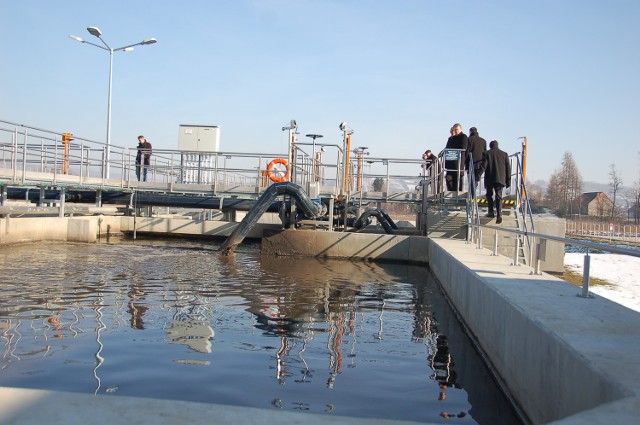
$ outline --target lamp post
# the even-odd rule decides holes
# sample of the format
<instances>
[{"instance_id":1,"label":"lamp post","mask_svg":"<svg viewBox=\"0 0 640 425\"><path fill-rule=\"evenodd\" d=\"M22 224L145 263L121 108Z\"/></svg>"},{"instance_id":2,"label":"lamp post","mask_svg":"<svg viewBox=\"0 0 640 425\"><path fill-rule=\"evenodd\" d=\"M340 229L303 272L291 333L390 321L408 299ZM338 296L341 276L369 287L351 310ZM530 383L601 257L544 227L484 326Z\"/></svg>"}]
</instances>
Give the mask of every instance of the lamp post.
<instances>
[{"instance_id":1,"label":"lamp post","mask_svg":"<svg viewBox=\"0 0 640 425\"><path fill-rule=\"evenodd\" d=\"M96 44L74 35L69 35L69 37L77 41L97 47L104 50L108 51L110 56L109 67L108 105L107 120L106 150L105 161L105 178L109 179L109 174L111 139L111 112L112 82L113 56L114 52L121 51L132 51L135 46L153 44L158 41L154 38L149 38L137 43L132 44L117 48L112 48L103 40L101 31L96 27L88 27L87 30L90 34L98 38L104 46Z\"/></svg>"}]
</instances>

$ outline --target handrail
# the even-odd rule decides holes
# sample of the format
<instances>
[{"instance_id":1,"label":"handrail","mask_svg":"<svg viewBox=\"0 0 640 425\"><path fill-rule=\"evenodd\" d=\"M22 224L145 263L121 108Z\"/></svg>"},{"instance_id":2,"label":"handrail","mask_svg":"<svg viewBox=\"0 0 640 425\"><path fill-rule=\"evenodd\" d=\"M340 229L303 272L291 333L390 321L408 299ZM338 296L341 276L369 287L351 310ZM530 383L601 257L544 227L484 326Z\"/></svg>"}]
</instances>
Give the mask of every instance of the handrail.
<instances>
[{"instance_id":1,"label":"handrail","mask_svg":"<svg viewBox=\"0 0 640 425\"><path fill-rule=\"evenodd\" d=\"M471 224L480 230L473 234L477 234L478 249L482 247L482 229L485 228L496 230L496 234L494 246L493 255L497 255L498 242L497 235L498 231L526 236L545 241L554 241L574 246L578 246L587 248L585 256L583 271L583 281L582 290L579 296L584 297L590 297L589 290L589 266L590 262L589 251L590 249L636 257L640 258L640 250L590 242L544 234L513 229L498 226L478 224ZM540 252L541 248L538 241L538 249L534 251L536 256L535 263L534 274L540 274ZM515 261L513 265L519 265ZM516 245L516 251L519 246Z\"/></svg>"},{"instance_id":2,"label":"handrail","mask_svg":"<svg viewBox=\"0 0 640 425\"><path fill-rule=\"evenodd\" d=\"M175 183L178 190L187 190L182 184L195 184L208 186L207 190L216 193L227 192L256 197L272 183L266 173L268 163L275 158L289 158L289 153L260 153L208 151L185 151L153 147L151 163L147 171L148 183L136 186L135 163L137 147L129 145L124 147L111 143L109 159L104 143L74 134L68 144L63 144L63 133L0 119L0 170L4 179L13 184L30 185L84 185L128 189L135 186L143 190L154 190L158 183L171 185ZM360 202L381 201L413 202L411 195L420 180L419 172L411 170L411 164L419 165L422 160L397 158L373 158L368 156L362 161L351 161L349 170L343 170L344 155L353 155L337 143L315 143L317 157L307 147L312 143L296 142L291 149L294 155L289 165L290 181L300 185L315 196L335 197L343 193L345 174L354 193L356 177L362 183L364 192L370 191L374 179L381 176L385 181L385 193L372 192L372 196L367 196ZM106 179L106 160L109 160L110 178ZM356 173L356 162L360 166Z\"/></svg>"}]
</instances>

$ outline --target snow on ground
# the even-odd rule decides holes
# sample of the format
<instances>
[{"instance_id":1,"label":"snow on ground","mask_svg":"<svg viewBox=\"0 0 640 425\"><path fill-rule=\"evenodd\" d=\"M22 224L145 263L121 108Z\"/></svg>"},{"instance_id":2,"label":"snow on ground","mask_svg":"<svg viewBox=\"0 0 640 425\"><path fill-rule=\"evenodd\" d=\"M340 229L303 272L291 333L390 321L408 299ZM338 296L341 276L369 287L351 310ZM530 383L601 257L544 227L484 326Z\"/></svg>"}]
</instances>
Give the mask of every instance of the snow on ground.
<instances>
[{"instance_id":1,"label":"snow on ground","mask_svg":"<svg viewBox=\"0 0 640 425\"><path fill-rule=\"evenodd\" d=\"M598 278L609 282L609 285L589 285L589 291L634 310L640 312L640 258L626 255L616 254L604 254L590 254L590 276L594 278ZM564 265L572 271L582 274L584 259L584 253L565 253Z\"/></svg>"}]
</instances>

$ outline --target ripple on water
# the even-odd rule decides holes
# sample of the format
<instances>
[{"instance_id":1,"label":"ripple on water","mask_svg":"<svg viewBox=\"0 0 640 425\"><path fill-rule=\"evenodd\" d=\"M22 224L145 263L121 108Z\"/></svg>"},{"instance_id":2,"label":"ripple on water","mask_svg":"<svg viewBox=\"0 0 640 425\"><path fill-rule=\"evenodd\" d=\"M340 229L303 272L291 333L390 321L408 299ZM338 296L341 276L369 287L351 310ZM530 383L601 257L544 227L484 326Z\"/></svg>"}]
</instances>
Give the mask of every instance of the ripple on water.
<instances>
[{"instance_id":1,"label":"ripple on water","mask_svg":"<svg viewBox=\"0 0 640 425\"><path fill-rule=\"evenodd\" d=\"M253 246L228 257L217 255L215 245L204 242L153 240L112 244L22 244L0 248L0 266L3 271L3 283L0 287L0 337L4 345L0 375L3 385L117 395L141 396L344 415L449 423L448 415L457 416L459 423L518 423L467 339L431 277L423 267L309 259L262 257Z\"/></svg>"}]
</instances>

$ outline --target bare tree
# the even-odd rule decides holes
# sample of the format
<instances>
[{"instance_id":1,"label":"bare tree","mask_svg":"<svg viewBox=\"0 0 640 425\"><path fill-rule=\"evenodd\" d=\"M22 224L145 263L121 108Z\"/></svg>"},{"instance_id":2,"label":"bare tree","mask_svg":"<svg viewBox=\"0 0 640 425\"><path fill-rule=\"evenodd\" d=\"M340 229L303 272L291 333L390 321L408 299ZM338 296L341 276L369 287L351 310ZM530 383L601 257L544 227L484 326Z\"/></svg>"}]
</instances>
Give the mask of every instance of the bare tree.
<instances>
[{"instance_id":1,"label":"bare tree","mask_svg":"<svg viewBox=\"0 0 640 425\"><path fill-rule=\"evenodd\" d=\"M632 218L636 224L640 223L640 178L634 185L629 194L632 200L631 209L632 214Z\"/></svg>"},{"instance_id":2,"label":"bare tree","mask_svg":"<svg viewBox=\"0 0 640 425\"><path fill-rule=\"evenodd\" d=\"M571 215L579 211L583 187L583 182L580 173L570 152L565 152L562 159L561 168L557 170L551 175L546 195L548 202L556 211L560 216Z\"/></svg>"},{"instance_id":3,"label":"bare tree","mask_svg":"<svg viewBox=\"0 0 640 425\"><path fill-rule=\"evenodd\" d=\"M530 182L532 183L527 183L526 187L527 191L527 196L533 208L540 208L544 204L545 196L545 191L543 187L539 184L535 182Z\"/></svg>"},{"instance_id":4,"label":"bare tree","mask_svg":"<svg viewBox=\"0 0 640 425\"><path fill-rule=\"evenodd\" d=\"M617 196L623 184L622 180L617 172L614 164L610 164L610 170L609 174L610 180L609 186L611 187L613 199L612 198L611 218L611 222L613 222L616 215L617 200Z\"/></svg>"}]
</instances>

